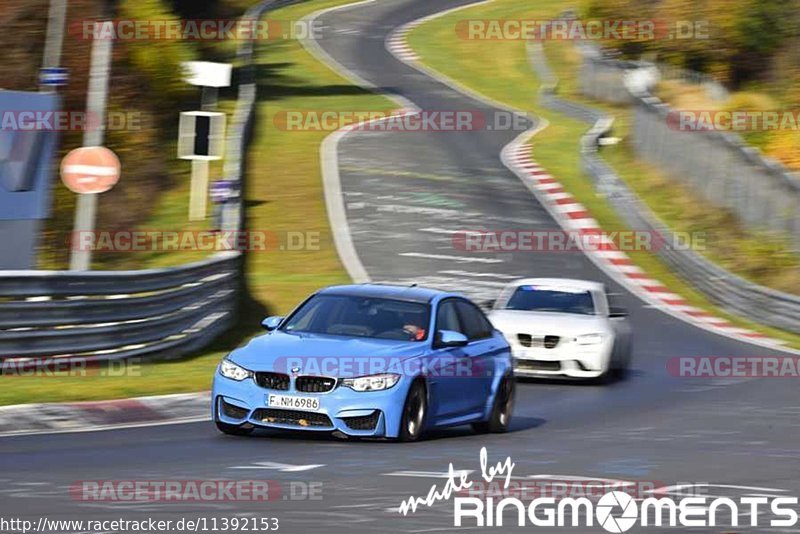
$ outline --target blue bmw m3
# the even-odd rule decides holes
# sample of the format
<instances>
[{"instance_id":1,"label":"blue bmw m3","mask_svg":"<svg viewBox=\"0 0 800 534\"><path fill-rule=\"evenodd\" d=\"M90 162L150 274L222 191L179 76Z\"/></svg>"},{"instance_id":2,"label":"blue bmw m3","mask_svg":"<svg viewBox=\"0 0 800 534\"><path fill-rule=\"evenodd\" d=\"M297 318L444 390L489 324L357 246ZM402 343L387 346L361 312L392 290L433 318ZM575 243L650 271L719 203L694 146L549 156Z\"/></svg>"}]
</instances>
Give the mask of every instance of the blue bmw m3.
<instances>
[{"instance_id":1,"label":"blue bmw m3","mask_svg":"<svg viewBox=\"0 0 800 534\"><path fill-rule=\"evenodd\" d=\"M287 317L269 317L262 323L269 333L255 338L223 359L215 373L212 397L213 419L221 432L244 436L258 427L335 432L354 437L384 437L414 442L429 428L471 424L477 432L503 432L508 430L514 403L514 376L509 344L473 302L457 294L416 287L369 284L327 287L309 297Z\"/></svg>"}]
</instances>

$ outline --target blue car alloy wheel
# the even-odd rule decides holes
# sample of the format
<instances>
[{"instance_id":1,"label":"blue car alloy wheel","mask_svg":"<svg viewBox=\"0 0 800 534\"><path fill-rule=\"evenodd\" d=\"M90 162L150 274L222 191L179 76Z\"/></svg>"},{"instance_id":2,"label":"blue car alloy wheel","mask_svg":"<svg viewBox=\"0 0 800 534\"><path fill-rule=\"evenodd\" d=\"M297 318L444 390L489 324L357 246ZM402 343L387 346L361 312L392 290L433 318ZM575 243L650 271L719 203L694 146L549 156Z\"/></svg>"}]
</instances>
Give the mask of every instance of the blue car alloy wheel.
<instances>
[{"instance_id":1,"label":"blue car alloy wheel","mask_svg":"<svg viewBox=\"0 0 800 534\"><path fill-rule=\"evenodd\" d=\"M325 288L310 297L287 317L269 317L262 324L269 331L223 358L216 371L212 395L213 420L222 433L244 436L259 428L335 433L351 437L387 438L402 441L418 441L427 429L471 424L477 432L506 432L512 416L514 384L510 347L501 333L494 328L478 306L463 296L436 290L403 286L364 284Z\"/></svg>"}]
</instances>

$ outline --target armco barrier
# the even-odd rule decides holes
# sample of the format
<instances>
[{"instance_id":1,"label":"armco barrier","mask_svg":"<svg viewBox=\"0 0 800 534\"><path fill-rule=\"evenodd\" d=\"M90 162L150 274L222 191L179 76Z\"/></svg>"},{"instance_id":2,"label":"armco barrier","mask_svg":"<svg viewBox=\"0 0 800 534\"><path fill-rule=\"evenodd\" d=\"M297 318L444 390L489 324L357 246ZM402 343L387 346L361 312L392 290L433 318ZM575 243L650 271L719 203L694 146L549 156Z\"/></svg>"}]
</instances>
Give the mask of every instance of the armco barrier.
<instances>
[{"instance_id":1,"label":"armco barrier","mask_svg":"<svg viewBox=\"0 0 800 534\"><path fill-rule=\"evenodd\" d=\"M670 247L661 247L657 253L672 269L710 300L724 309L753 321L800 334L800 296L784 293L752 283L722 268L690 249L677 249ZM665 237L665 242L675 242L670 230L638 197L598 154L598 139L609 134L614 120L603 113L588 106L563 100L554 94L557 83L548 67L539 71L539 66L547 64L542 48L531 44L529 51L531 62L539 77L545 82L540 93L540 102L547 107L593 125L581 139L579 148L582 168L594 183L597 190L603 194L630 228L639 231L654 232ZM624 69L615 69L618 73Z\"/></svg>"},{"instance_id":2,"label":"armco barrier","mask_svg":"<svg viewBox=\"0 0 800 534\"><path fill-rule=\"evenodd\" d=\"M89 272L51 271L6 271L0 273L0 358L14 358L80 357L89 360L117 359L133 356L148 356L177 357L203 346L230 327L235 319L241 256L239 252L225 252L206 260L180 267L137 271Z\"/></svg>"},{"instance_id":3,"label":"armco barrier","mask_svg":"<svg viewBox=\"0 0 800 534\"><path fill-rule=\"evenodd\" d=\"M779 163L765 156L758 150L747 145L737 133L706 129L680 130L677 119L679 112L649 93L647 86L632 87L630 73L643 71L641 63L604 59L594 46L582 44L577 47L582 56L581 77L581 91L583 95L602 101L617 102L629 102L633 107L632 145L638 157L657 165L666 171L669 178L692 188L711 204L732 211L744 225L756 231L770 231L790 239L796 250L800 250L800 175L789 171ZM725 91L702 74L696 79L705 86L709 93L718 94ZM651 70L661 71L662 67L649 66Z\"/></svg>"},{"instance_id":4,"label":"armco barrier","mask_svg":"<svg viewBox=\"0 0 800 534\"><path fill-rule=\"evenodd\" d=\"M132 357L176 358L201 348L234 324L241 282L242 255L239 251L222 252L200 262L172 268L131 271L0 271L0 360L60 357L71 359L108 360ZM254 120L256 89L253 71L253 40L241 40L237 53L240 80L238 99L227 141L226 178L240 184L243 179L247 139ZM223 209L222 229L234 231L241 229L243 213L240 196ZM250 8L243 16L243 20L258 20L267 10L294 3L298 0L265 0Z\"/></svg>"}]
</instances>

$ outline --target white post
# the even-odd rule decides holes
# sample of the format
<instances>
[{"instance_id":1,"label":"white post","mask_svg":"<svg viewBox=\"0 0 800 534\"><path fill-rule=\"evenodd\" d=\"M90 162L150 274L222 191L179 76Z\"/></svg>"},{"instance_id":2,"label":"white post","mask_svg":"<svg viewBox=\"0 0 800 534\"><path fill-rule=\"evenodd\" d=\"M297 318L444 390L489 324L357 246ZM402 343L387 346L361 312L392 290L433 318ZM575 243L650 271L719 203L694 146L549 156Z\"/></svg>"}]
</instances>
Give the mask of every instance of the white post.
<instances>
[{"instance_id":1,"label":"white post","mask_svg":"<svg viewBox=\"0 0 800 534\"><path fill-rule=\"evenodd\" d=\"M67 5L67 0L50 0L49 13L46 38L43 55L42 68L48 68L59 67L63 43L64 29ZM56 87L45 85L40 83L40 92L54 92Z\"/></svg>"},{"instance_id":2,"label":"white post","mask_svg":"<svg viewBox=\"0 0 800 534\"><path fill-rule=\"evenodd\" d=\"M84 133L83 146L102 146L106 119L106 109L113 39L109 38L95 38L92 45L90 75L88 89L86 113L92 120L94 127L88 127ZM80 194L77 200L74 230L74 235L80 235L80 232L93 232L97 207L97 194ZM71 254L70 265L71 270L82 271L89 270L91 266L91 250L77 250L73 247ZM105 22L95 22L95 35L100 34L98 26Z\"/></svg>"},{"instance_id":3,"label":"white post","mask_svg":"<svg viewBox=\"0 0 800 534\"><path fill-rule=\"evenodd\" d=\"M193 159L192 164L191 177L190 196L189 219L193 221L201 220L205 219L207 211L207 203L209 179L209 160Z\"/></svg>"}]
</instances>

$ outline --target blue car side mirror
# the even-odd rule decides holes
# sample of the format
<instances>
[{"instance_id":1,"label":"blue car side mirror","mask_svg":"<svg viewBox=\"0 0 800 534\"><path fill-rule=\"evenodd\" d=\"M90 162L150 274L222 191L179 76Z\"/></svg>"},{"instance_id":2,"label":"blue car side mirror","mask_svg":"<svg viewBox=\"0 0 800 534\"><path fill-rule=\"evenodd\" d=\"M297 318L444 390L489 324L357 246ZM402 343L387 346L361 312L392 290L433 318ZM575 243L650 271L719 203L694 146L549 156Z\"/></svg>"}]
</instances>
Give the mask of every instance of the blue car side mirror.
<instances>
[{"instance_id":1,"label":"blue car side mirror","mask_svg":"<svg viewBox=\"0 0 800 534\"><path fill-rule=\"evenodd\" d=\"M285 317L279 316L271 316L264 319L261 324L267 331L271 331L276 329L280 324Z\"/></svg>"},{"instance_id":2,"label":"blue car side mirror","mask_svg":"<svg viewBox=\"0 0 800 534\"><path fill-rule=\"evenodd\" d=\"M445 330L441 330L437 332L437 345L440 347L460 347L468 344L468 338L463 334L455 331Z\"/></svg>"}]
</instances>

